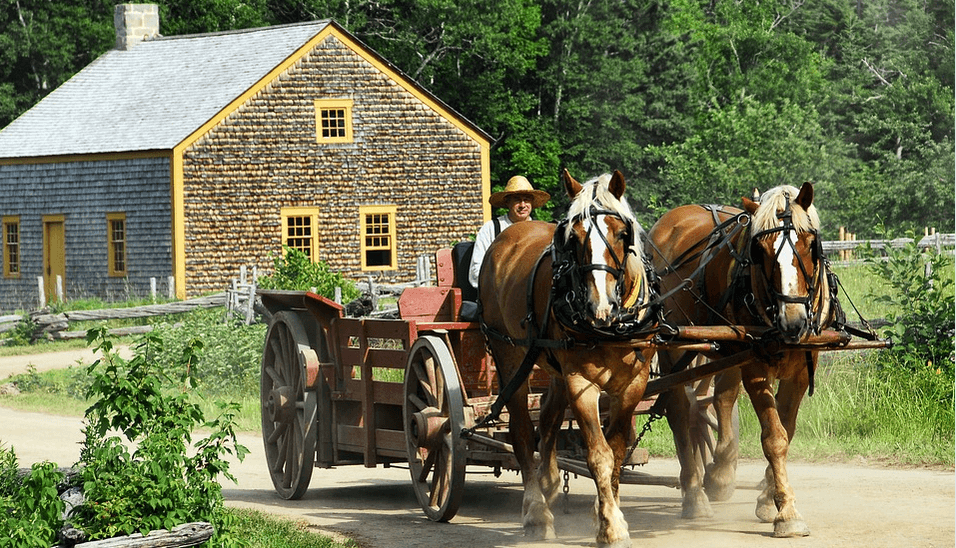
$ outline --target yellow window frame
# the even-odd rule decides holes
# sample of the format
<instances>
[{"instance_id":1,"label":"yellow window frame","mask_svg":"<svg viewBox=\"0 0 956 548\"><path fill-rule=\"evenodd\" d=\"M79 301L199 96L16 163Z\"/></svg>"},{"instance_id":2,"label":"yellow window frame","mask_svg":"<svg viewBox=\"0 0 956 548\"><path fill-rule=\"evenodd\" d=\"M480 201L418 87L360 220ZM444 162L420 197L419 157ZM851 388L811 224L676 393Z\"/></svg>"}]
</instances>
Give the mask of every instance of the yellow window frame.
<instances>
[{"instance_id":1,"label":"yellow window frame","mask_svg":"<svg viewBox=\"0 0 956 548\"><path fill-rule=\"evenodd\" d=\"M316 139L318 143L348 143L353 141L352 124L352 117L353 99L317 99L315 103L316 131Z\"/></svg>"},{"instance_id":2,"label":"yellow window frame","mask_svg":"<svg viewBox=\"0 0 956 548\"><path fill-rule=\"evenodd\" d=\"M127 252L128 230L128 226L126 220L126 214L121 212L107 213L106 217L108 252L108 275L111 277L123 277L127 275L128 269L128 256Z\"/></svg>"},{"instance_id":3,"label":"yellow window frame","mask_svg":"<svg viewBox=\"0 0 956 548\"><path fill-rule=\"evenodd\" d=\"M359 207L360 227L360 244L361 270L366 271L397 270L396 218L397 206L363 206Z\"/></svg>"},{"instance_id":4,"label":"yellow window frame","mask_svg":"<svg viewBox=\"0 0 956 548\"><path fill-rule=\"evenodd\" d=\"M283 254L286 247L294 248L306 254L312 262L318 262L318 238L319 234L318 227L319 209L312 207L288 207L280 209L282 218L280 239L282 245Z\"/></svg>"},{"instance_id":5,"label":"yellow window frame","mask_svg":"<svg viewBox=\"0 0 956 548\"><path fill-rule=\"evenodd\" d=\"M22 260L21 249L21 238L20 221L19 216L2 216L2 240L3 254L2 258L3 264L3 276L6 278L19 278L21 274Z\"/></svg>"}]
</instances>

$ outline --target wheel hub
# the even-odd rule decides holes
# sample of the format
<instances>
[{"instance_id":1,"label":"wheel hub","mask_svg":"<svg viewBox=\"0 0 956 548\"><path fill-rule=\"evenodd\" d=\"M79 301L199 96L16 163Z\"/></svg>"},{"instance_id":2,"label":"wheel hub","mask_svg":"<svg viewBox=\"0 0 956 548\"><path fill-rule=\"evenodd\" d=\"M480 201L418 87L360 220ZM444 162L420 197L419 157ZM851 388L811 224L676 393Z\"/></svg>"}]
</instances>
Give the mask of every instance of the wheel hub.
<instances>
[{"instance_id":1,"label":"wheel hub","mask_svg":"<svg viewBox=\"0 0 956 548\"><path fill-rule=\"evenodd\" d=\"M295 401L292 395L292 391L291 387L283 386L270 391L267 403L265 409L266 414L272 422L279 423L287 423L293 421L295 414Z\"/></svg>"},{"instance_id":2,"label":"wheel hub","mask_svg":"<svg viewBox=\"0 0 956 548\"><path fill-rule=\"evenodd\" d=\"M448 428L448 421L446 417L442 416L441 411L434 407L428 407L412 415L411 426L411 436L417 447L434 447L436 443L439 443L441 438Z\"/></svg>"}]
</instances>

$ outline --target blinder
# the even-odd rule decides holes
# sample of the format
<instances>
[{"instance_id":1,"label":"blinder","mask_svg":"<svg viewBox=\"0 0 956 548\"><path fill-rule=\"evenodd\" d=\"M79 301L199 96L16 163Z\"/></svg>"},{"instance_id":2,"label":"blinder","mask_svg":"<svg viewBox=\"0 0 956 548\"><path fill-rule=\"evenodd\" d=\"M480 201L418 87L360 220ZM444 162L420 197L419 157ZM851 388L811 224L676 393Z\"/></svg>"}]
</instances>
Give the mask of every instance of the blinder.
<instances>
[{"instance_id":1,"label":"blinder","mask_svg":"<svg viewBox=\"0 0 956 548\"><path fill-rule=\"evenodd\" d=\"M553 312L556 319L567 328L576 332L610 338L629 337L652 323L654 314L649 314L640 320L640 314L645 302L647 289L639 279L634 282L641 284L636 305L625 308L626 288L625 275L627 256L632 253L641 257L646 272L648 267L642 253L634 248L635 230L633 225L616 212L598 208L592 205L586 213L571 219L564 219L558 225L552 245L552 266L553 270L552 293L555 298ZM571 224L587 220L587 230L584 240L589 241L591 231L596 229L595 219L600 215L613 216L625 225L623 256L618 256L602 229L595 230L612 257L614 265L584 263L584 250L576 238L565 238ZM608 327L599 327L588 305L587 274L597 270L605 271L615 279L617 290L611 318Z\"/></svg>"},{"instance_id":2,"label":"blinder","mask_svg":"<svg viewBox=\"0 0 956 548\"><path fill-rule=\"evenodd\" d=\"M795 243L790 236L790 232L796 232L792 217L792 213L789 196L787 197L784 210L775 215L781 221L780 225L751 234L750 261L756 266L753 260L753 250L760 248L758 241L777 233L784 233L786 243L777 247L773 258L776 262L783 250L783 245L789 245L795 257L798 269L807 283L807 296L791 296L778 292L761 268L754 269L762 275L766 292L769 296L768 316L771 320L771 324L775 325L780 302L791 304L802 304L806 309L807 322L811 322L814 316L813 301L819 287L823 285L823 277L828 269L821 267L821 262L825 260L822 247L822 243L817 230L810 230L814 240L811 250L811 261L813 265L813 275L809 273L801 260ZM817 323L810 326L816 330L820 330L821 325Z\"/></svg>"}]
</instances>

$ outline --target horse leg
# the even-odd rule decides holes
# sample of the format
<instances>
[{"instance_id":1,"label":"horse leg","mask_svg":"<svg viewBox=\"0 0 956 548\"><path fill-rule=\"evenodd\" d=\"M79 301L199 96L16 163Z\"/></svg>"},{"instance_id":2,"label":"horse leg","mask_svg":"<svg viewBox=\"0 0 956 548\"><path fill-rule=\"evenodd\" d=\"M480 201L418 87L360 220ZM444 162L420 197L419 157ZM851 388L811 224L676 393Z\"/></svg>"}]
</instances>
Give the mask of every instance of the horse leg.
<instances>
[{"instance_id":1,"label":"horse leg","mask_svg":"<svg viewBox=\"0 0 956 548\"><path fill-rule=\"evenodd\" d=\"M508 405L510 416L509 428L512 443L521 472L524 491L522 506L522 524L526 536L539 540L554 537L553 518L539 484L535 470L534 445L534 429L528 408L528 389L526 383L514 395Z\"/></svg>"},{"instance_id":2,"label":"horse leg","mask_svg":"<svg viewBox=\"0 0 956 548\"><path fill-rule=\"evenodd\" d=\"M786 461L790 440L795 427L796 410L806 388L806 384L801 391L798 385L788 381L781 381L781 395L784 402L781 408L785 411L787 424L792 422L793 427L787 428L781 418L776 399L772 391L772 381L769 377L765 368L754 366L744 373L744 386L749 395L761 426L761 441L764 454L769 464L765 475L766 487L758 497L756 515L763 521L774 521L774 536L779 537L796 537L809 535L809 528L797 510L795 504L795 497L787 476Z\"/></svg>"},{"instance_id":3,"label":"horse leg","mask_svg":"<svg viewBox=\"0 0 956 548\"><path fill-rule=\"evenodd\" d=\"M704 489L711 501L728 501L734 493L736 482L736 471L739 452L739 435L733 416L734 408L739 396L741 381L740 368L734 368L715 377L713 405L716 413L718 427L717 440L712 463L707 463L704 480Z\"/></svg>"},{"instance_id":4,"label":"horse leg","mask_svg":"<svg viewBox=\"0 0 956 548\"><path fill-rule=\"evenodd\" d=\"M597 492L595 507L598 528L596 539L599 548L622 548L631 546L627 524L617 502L614 486L614 473L615 457L602 432L599 408L600 388L575 373L565 376L570 402L588 450L587 461Z\"/></svg>"},{"instance_id":5,"label":"horse leg","mask_svg":"<svg viewBox=\"0 0 956 548\"><path fill-rule=\"evenodd\" d=\"M557 377L552 377L548 392L543 400L538 428L540 436L539 446L540 462L537 468L537 481L549 509L553 507L560 490L561 483L557 460L557 442L566 409L568 404L564 381ZM549 519L553 522L553 512L549 512ZM549 531L553 536L553 525Z\"/></svg>"},{"instance_id":6,"label":"horse leg","mask_svg":"<svg viewBox=\"0 0 956 548\"><path fill-rule=\"evenodd\" d=\"M682 493L682 518L691 519L714 516L708 499L703 490L703 458L694 442L691 430L690 402L683 386L679 386L660 396L666 399L666 417L673 434L680 467L679 479ZM661 371L671 371L672 358L665 352L659 352L658 357L661 362Z\"/></svg>"}]
</instances>

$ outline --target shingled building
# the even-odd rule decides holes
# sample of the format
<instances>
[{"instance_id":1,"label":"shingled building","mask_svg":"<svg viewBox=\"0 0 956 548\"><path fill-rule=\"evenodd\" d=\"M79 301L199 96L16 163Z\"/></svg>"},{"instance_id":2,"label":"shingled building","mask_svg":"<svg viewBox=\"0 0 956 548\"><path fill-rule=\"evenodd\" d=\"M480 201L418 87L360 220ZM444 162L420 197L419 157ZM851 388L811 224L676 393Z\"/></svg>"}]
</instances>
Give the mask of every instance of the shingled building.
<instances>
[{"instance_id":1,"label":"shingled building","mask_svg":"<svg viewBox=\"0 0 956 548\"><path fill-rule=\"evenodd\" d=\"M380 281L397 282L413 279L417 259L472 233L489 217L489 137L331 20L212 34L160 37L156 5L117 5L117 45L0 132L0 211L3 239L3 271L0 280L0 310L29 309L37 304L37 277L42 276L49 296L59 275L68 299L93 296L109 300L129 294L147 294L150 278L173 278L178 298L222 290L243 264L267 272L283 245L297 248L353 280L373 273Z\"/></svg>"}]
</instances>

